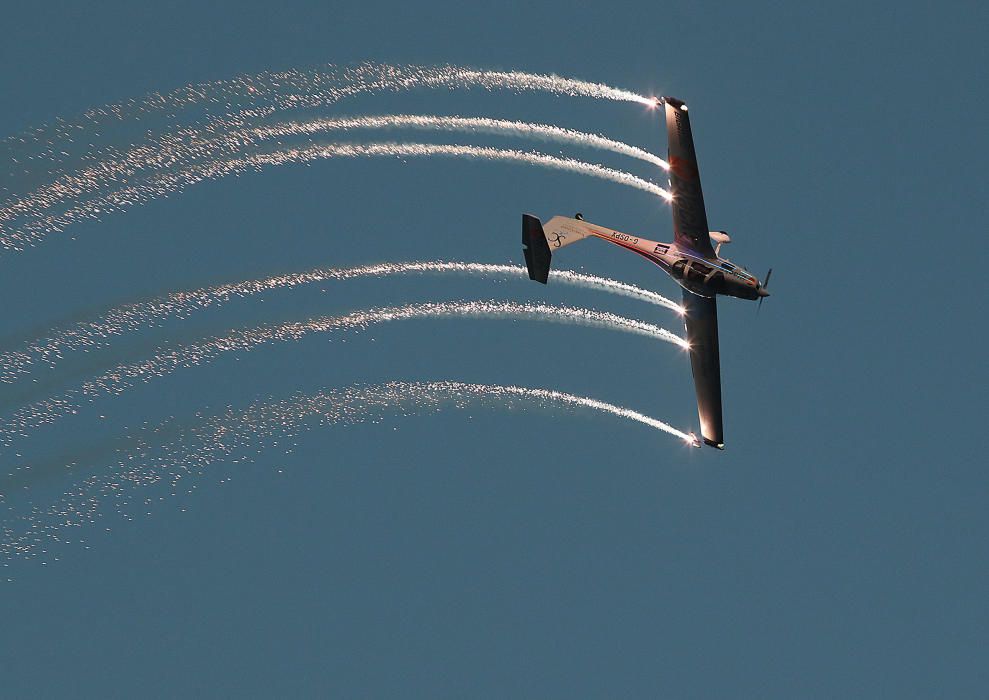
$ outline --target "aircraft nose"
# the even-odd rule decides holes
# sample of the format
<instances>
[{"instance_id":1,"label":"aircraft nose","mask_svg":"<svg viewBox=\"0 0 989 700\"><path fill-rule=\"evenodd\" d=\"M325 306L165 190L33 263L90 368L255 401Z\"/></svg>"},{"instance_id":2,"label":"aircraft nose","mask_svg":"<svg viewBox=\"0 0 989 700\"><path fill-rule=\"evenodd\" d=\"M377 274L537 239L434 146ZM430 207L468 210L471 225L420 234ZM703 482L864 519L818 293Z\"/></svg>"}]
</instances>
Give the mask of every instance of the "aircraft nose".
<instances>
[{"instance_id":1,"label":"aircraft nose","mask_svg":"<svg viewBox=\"0 0 989 700\"><path fill-rule=\"evenodd\" d=\"M770 296L769 292L763 287L761 285L757 290L758 295L762 298Z\"/></svg>"}]
</instances>

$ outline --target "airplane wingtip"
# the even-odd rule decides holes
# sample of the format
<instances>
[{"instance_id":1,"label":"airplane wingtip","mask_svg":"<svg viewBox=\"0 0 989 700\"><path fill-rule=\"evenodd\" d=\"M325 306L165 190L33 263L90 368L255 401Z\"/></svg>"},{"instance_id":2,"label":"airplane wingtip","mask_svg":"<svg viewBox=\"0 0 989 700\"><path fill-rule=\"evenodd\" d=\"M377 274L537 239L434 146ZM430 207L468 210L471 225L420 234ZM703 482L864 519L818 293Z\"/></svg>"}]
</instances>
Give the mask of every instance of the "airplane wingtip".
<instances>
[{"instance_id":1,"label":"airplane wingtip","mask_svg":"<svg viewBox=\"0 0 989 700\"><path fill-rule=\"evenodd\" d=\"M725 448L725 444L714 441L709 439L705 437L703 440L706 445L716 448L723 451Z\"/></svg>"}]
</instances>

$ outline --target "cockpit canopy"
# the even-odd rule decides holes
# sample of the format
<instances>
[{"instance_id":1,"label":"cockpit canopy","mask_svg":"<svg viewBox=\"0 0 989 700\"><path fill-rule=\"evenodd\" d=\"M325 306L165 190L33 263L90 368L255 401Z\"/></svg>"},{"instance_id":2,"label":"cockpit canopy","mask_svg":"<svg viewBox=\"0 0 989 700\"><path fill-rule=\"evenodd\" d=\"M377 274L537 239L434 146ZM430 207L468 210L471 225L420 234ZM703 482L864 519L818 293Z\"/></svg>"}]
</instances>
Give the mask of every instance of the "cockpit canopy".
<instances>
[{"instance_id":1,"label":"cockpit canopy","mask_svg":"<svg viewBox=\"0 0 989 700\"><path fill-rule=\"evenodd\" d=\"M748 272L745 268L726 259L720 259L720 266L722 270L742 278L745 279L756 279L755 276Z\"/></svg>"}]
</instances>

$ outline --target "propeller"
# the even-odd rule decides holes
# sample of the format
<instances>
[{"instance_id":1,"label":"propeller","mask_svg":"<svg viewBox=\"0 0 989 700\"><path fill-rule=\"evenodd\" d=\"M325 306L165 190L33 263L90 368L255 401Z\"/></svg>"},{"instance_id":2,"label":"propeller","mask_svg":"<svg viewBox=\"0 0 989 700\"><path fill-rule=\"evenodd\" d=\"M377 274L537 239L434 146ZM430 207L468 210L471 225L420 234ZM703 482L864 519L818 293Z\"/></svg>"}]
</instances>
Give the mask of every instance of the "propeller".
<instances>
[{"instance_id":1,"label":"propeller","mask_svg":"<svg viewBox=\"0 0 989 700\"><path fill-rule=\"evenodd\" d=\"M761 288L763 291L767 289L770 278L773 271L771 267L768 271ZM761 307L764 300L765 296L760 296L759 301L757 308L757 316Z\"/></svg>"}]
</instances>

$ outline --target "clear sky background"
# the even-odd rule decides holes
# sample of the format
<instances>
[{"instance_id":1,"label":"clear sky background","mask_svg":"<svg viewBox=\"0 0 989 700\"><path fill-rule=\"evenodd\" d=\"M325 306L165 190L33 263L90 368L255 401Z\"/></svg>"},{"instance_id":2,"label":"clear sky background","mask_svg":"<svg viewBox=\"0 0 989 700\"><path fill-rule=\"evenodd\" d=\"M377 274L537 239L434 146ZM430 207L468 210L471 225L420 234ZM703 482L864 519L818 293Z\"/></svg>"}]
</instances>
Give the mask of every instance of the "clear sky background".
<instances>
[{"instance_id":1,"label":"clear sky background","mask_svg":"<svg viewBox=\"0 0 989 700\"><path fill-rule=\"evenodd\" d=\"M0 54L0 134L9 135L103 104L240 74L368 61L553 72L689 102L711 225L733 234L727 254L762 277L773 266L772 295L757 317L754 303L725 300L720 311L728 451L694 450L645 427L589 412L458 410L306 432L290 452L269 442L253 461L212 464L194 494L156 501L131 521L108 507L87 544L61 546L47 561L5 561L0 589L0 683L6 696L660 697L975 697L987 686L987 476L981 443L985 420L986 47L987 12L979 3L744 3L505 3L228 3L224 4L45 3L6 8ZM4 349L57 324L156 293L321 266L438 259L520 263L519 214L583 214L596 223L663 241L672 237L669 208L648 194L590 178L522 166L441 159L321 161L222 180L55 235L34 250L0 257L0 337ZM100 446L131 427L320 388L397 379L451 379L555 388L622 404L690 430L697 422L687 359L673 346L607 331L511 321L435 320L393 324L329 343L326 336L269 346L160 379L118 398L102 400L37 439L34 448L77 457L85 474L112 468ZM596 306L679 330L679 320L660 308L561 286L434 277L336 283L245 300L124 342L74 365L83 377L124 358L143 358L166 339L184 341L236 327L418 300L498 298ZM370 95L315 112L327 116L402 112L516 118L599 132L665 155L664 126L641 105L471 90ZM566 249L555 264L622 279L678 298L675 283L634 256L592 242ZM618 156L568 149L569 154L662 180L662 173ZM8 507L66 489L75 476L60 475L10 497ZM410 141L464 142L466 137L413 133ZM479 136L486 145L554 147Z\"/></svg>"}]
</instances>

